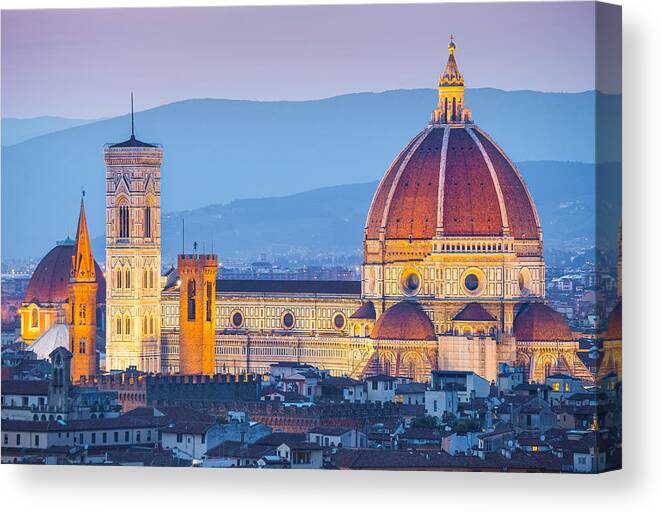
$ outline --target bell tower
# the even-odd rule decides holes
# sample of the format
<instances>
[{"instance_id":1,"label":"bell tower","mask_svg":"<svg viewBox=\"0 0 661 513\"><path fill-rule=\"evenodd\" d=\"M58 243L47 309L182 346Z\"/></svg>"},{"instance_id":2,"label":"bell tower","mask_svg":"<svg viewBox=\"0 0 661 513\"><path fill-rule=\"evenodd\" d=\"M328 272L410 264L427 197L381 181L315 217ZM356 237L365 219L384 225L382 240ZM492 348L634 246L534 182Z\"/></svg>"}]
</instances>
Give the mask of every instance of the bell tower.
<instances>
[{"instance_id":1,"label":"bell tower","mask_svg":"<svg viewBox=\"0 0 661 513\"><path fill-rule=\"evenodd\" d=\"M131 94L131 136L127 141L105 145L104 154L106 169L106 317L106 354L108 370L124 370L133 365L140 371L160 373L160 292L161 250L160 169L163 157L162 145L143 142L135 137L133 110L133 98Z\"/></svg>"},{"instance_id":2,"label":"bell tower","mask_svg":"<svg viewBox=\"0 0 661 513\"><path fill-rule=\"evenodd\" d=\"M69 285L69 349L72 354L71 367L71 380L78 383L81 376L94 376L97 372L96 347L96 306L97 286L95 268L87 226L83 199L81 198L80 212L74 248L72 258Z\"/></svg>"}]
</instances>

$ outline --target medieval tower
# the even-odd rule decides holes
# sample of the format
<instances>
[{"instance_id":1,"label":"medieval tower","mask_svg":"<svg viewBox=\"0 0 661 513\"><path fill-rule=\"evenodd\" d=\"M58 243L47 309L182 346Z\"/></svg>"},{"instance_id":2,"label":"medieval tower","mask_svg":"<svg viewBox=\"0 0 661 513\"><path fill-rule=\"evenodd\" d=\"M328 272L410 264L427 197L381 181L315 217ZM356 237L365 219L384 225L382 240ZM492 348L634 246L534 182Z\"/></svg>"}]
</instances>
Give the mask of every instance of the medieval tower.
<instances>
[{"instance_id":1,"label":"medieval tower","mask_svg":"<svg viewBox=\"0 0 661 513\"><path fill-rule=\"evenodd\" d=\"M107 370L119 369L123 370L131 366L145 372L160 372L160 288L161 252L160 191L160 168L163 156L162 146L137 140L134 133L132 112L132 131L130 139L121 143L106 145L104 151L106 170L106 273L109 278L107 286L106 310L107 320Z\"/></svg>"},{"instance_id":2,"label":"medieval tower","mask_svg":"<svg viewBox=\"0 0 661 513\"><path fill-rule=\"evenodd\" d=\"M179 373L187 375L199 374L210 375L215 374L215 345L216 279L218 264L217 255L181 254L178 258L178 267L180 279L179 332Z\"/></svg>"},{"instance_id":3,"label":"medieval tower","mask_svg":"<svg viewBox=\"0 0 661 513\"><path fill-rule=\"evenodd\" d=\"M95 264L92 254L85 213L83 200L81 199L80 213L71 265L69 284L69 349L73 356L71 364L71 379L75 382L79 381L81 376L92 376L97 374L96 345L96 324L97 288Z\"/></svg>"}]
</instances>

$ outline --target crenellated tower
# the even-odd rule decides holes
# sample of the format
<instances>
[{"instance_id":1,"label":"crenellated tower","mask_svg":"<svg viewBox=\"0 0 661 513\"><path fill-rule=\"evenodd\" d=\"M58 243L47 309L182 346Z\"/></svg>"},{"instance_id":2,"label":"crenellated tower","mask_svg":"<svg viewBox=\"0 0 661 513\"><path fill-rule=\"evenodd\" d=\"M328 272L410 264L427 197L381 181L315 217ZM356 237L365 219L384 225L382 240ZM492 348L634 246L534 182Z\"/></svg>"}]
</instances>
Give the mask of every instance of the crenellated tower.
<instances>
[{"instance_id":1,"label":"crenellated tower","mask_svg":"<svg viewBox=\"0 0 661 513\"><path fill-rule=\"evenodd\" d=\"M215 324L216 280L218 264L217 255L211 254L200 255L194 254L183 254L178 256L178 269L180 278L179 333L179 373L186 375L215 375Z\"/></svg>"},{"instance_id":2,"label":"crenellated tower","mask_svg":"<svg viewBox=\"0 0 661 513\"><path fill-rule=\"evenodd\" d=\"M83 199L81 199L80 211L75 243L72 257L69 284L69 349L72 354L71 367L71 379L75 382L79 381L81 376L94 376L97 372L96 345L96 324L97 288L95 264L92 254L85 213Z\"/></svg>"},{"instance_id":3,"label":"crenellated tower","mask_svg":"<svg viewBox=\"0 0 661 513\"><path fill-rule=\"evenodd\" d=\"M106 145L104 151L106 170L106 262L107 286L107 370L123 370L131 366L146 372L160 372L160 281L161 257L160 169L163 157L162 145L142 142L135 137L132 106L131 118L132 128L131 137L124 142Z\"/></svg>"}]
</instances>

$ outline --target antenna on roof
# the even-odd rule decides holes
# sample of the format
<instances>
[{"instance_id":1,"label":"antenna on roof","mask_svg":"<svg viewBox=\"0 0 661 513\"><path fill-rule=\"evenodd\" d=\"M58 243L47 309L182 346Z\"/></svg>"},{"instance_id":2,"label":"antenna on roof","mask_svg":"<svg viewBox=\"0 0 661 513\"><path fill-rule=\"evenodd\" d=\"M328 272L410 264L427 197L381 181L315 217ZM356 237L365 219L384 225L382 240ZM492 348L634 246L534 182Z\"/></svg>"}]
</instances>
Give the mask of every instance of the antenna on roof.
<instances>
[{"instance_id":1,"label":"antenna on roof","mask_svg":"<svg viewBox=\"0 0 661 513\"><path fill-rule=\"evenodd\" d=\"M182 255L185 254L185 220L182 216Z\"/></svg>"},{"instance_id":2,"label":"antenna on roof","mask_svg":"<svg viewBox=\"0 0 661 513\"><path fill-rule=\"evenodd\" d=\"M133 92L131 92L131 135L133 139L134 137L134 107Z\"/></svg>"}]
</instances>

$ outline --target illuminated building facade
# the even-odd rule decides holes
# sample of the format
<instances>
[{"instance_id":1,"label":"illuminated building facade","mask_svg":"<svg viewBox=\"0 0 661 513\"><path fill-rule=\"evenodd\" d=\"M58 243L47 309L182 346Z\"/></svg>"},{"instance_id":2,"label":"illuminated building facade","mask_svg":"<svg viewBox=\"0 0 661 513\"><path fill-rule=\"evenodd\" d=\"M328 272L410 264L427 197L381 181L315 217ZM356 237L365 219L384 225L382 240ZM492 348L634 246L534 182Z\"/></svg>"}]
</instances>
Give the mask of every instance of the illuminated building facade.
<instances>
[{"instance_id":1,"label":"illuminated building facade","mask_svg":"<svg viewBox=\"0 0 661 513\"><path fill-rule=\"evenodd\" d=\"M160 273L161 268L160 173L163 151L160 145L146 143L136 139L133 130L131 137L124 142L106 145L104 152L106 168L106 268L108 277L107 296L107 332L106 337L107 369L125 369L132 365L144 372L160 372L160 329L161 319L160 298L161 294Z\"/></svg>"},{"instance_id":2,"label":"illuminated building facade","mask_svg":"<svg viewBox=\"0 0 661 513\"><path fill-rule=\"evenodd\" d=\"M133 364L142 370L167 373L266 372L274 361L303 362L355 377L384 373L425 381L433 369L472 371L490 380L495 380L499 363L524 365L530 379L539 381L552 372L566 372L590 381L592 375L576 354L578 347L563 317L545 304L545 274L542 232L535 204L518 170L501 148L474 123L464 98L464 79L455 60L456 45L450 40L448 62L439 80L438 104L428 125L405 146L387 170L372 200L365 227L362 282L285 281L281 280L216 280L207 271L216 256L180 255L178 272L168 273L161 292L139 278L160 267L159 179L162 148L132 139L106 148L107 180L107 269L112 278L108 291L108 369L123 369ZM160 308L161 315L153 330L139 327ZM152 225L145 222L149 206Z\"/></svg>"}]
</instances>

